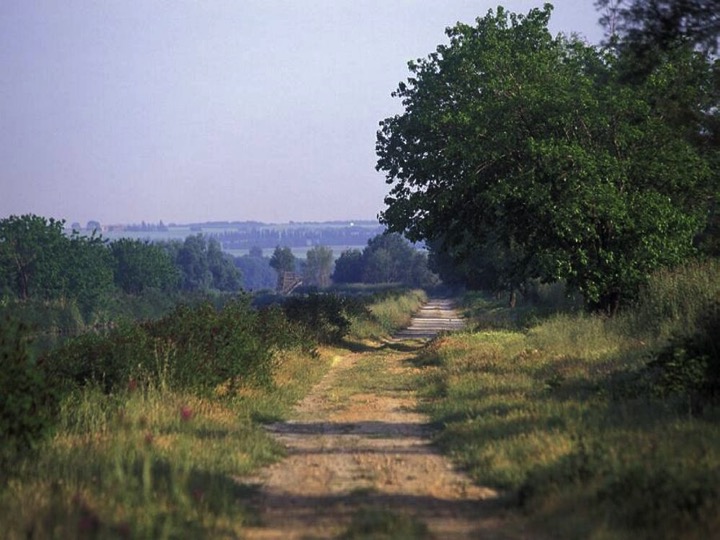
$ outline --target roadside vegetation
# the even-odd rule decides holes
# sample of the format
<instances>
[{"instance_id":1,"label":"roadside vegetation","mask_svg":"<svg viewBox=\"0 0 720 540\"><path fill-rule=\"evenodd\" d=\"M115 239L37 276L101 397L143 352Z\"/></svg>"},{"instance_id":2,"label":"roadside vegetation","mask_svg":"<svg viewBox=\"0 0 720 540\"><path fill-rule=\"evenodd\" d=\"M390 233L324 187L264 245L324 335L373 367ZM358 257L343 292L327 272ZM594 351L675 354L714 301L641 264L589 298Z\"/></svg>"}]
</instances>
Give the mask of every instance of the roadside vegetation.
<instances>
[{"instance_id":1,"label":"roadside vegetation","mask_svg":"<svg viewBox=\"0 0 720 540\"><path fill-rule=\"evenodd\" d=\"M563 299L553 315L547 302L538 309L527 303L508 310L503 300L471 293L465 303L474 323L469 331L436 339L416 360L423 367L422 388L425 409L439 428L436 443L465 469L476 482L505 490L508 504L521 508L533 523L555 538L712 538L720 528L720 331L720 263L709 260L654 273L633 307L612 318L571 309L573 301ZM551 289L540 287L546 299L559 298Z\"/></svg>"},{"instance_id":2,"label":"roadside vegetation","mask_svg":"<svg viewBox=\"0 0 720 540\"><path fill-rule=\"evenodd\" d=\"M178 537L235 538L257 517L251 505L253 488L236 479L283 456L283 450L260 428L262 423L282 419L330 366L334 355L351 341L381 337L403 323L422 297L417 291L365 290L352 296L316 293L296 296L256 308L248 295L192 296L152 318L118 320L92 331L78 322L79 335L65 337L62 342L37 348L32 340L44 336L55 315L43 321L37 309L27 308L36 318L31 325L10 316L14 311L7 308L0 325L0 471L6 481L0 489L0 520L5 538L165 538ZM62 300L38 300L36 305L57 305L62 314Z\"/></svg>"}]
</instances>

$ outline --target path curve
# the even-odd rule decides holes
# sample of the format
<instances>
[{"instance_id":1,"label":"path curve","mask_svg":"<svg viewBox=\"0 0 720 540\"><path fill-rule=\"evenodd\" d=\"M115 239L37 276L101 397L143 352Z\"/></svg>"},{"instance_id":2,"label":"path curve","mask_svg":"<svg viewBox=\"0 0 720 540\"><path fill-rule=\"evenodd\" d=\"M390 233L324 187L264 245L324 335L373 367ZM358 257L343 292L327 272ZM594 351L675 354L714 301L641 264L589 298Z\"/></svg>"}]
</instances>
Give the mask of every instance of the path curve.
<instances>
[{"instance_id":1,"label":"path curve","mask_svg":"<svg viewBox=\"0 0 720 540\"><path fill-rule=\"evenodd\" d=\"M505 538L498 515L498 493L491 489L477 486L431 446L431 428L426 417L416 412L416 398L411 388L382 383L396 377L406 377L419 370L409 361L422 345L408 340L431 338L440 332L462 328L462 321L448 300L431 300L413 320L413 324L384 347L373 351L349 354L338 360L325 377L296 407L293 420L270 425L266 427L287 450L287 457L243 482L259 484L260 490L256 502L262 525L245 529L247 539L268 539L337 538L360 509L372 508L403 515L425 524L434 539ZM362 369L373 372L369 385L338 399L336 394L356 382Z\"/></svg>"}]
</instances>

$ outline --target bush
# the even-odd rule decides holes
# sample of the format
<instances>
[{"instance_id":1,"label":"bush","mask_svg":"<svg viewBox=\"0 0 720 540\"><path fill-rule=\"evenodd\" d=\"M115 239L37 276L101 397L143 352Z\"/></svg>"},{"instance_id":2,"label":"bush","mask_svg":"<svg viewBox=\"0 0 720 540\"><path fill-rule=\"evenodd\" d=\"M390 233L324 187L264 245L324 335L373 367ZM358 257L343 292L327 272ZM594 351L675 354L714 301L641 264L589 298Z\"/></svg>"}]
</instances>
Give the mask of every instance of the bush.
<instances>
[{"instance_id":1,"label":"bush","mask_svg":"<svg viewBox=\"0 0 720 540\"><path fill-rule=\"evenodd\" d=\"M244 298L229 303L220 311L207 302L194 308L180 306L169 316L156 322L145 324L152 335L158 339L171 366L171 379L178 387L208 390L226 382L235 385L241 380L257 384L268 384L271 380L273 351L276 342L264 340L257 311L253 310Z\"/></svg>"},{"instance_id":2,"label":"bush","mask_svg":"<svg viewBox=\"0 0 720 540\"><path fill-rule=\"evenodd\" d=\"M696 331L689 335L675 337L653 360L648 363L647 370L653 391L663 397L675 395L686 397L692 413L701 413L706 406L720 404L720 302L716 302L700 317Z\"/></svg>"},{"instance_id":3,"label":"bush","mask_svg":"<svg viewBox=\"0 0 720 540\"><path fill-rule=\"evenodd\" d=\"M65 391L81 386L98 385L106 392L110 392L126 385L136 372L147 372L151 364L152 342L146 331L138 323L123 323L106 334L90 332L69 340L63 345L52 351L43 358L42 365L47 374Z\"/></svg>"},{"instance_id":4,"label":"bush","mask_svg":"<svg viewBox=\"0 0 720 540\"><path fill-rule=\"evenodd\" d=\"M300 325L305 336L309 339L318 343L329 344L338 342L347 335L350 329L350 322L348 315L362 309L362 305L358 301L331 294L321 294L317 293L301 297L291 297L283 305L284 312L289 320Z\"/></svg>"},{"instance_id":5,"label":"bush","mask_svg":"<svg viewBox=\"0 0 720 540\"><path fill-rule=\"evenodd\" d=\"M68 388L97 385L107 393L124 389L130 382L161 385L166 384L177 389L190 389L202 392L211 391L219 385L229 383L231 388L241 383L267 385L272 381L273 359L275 351L294 342L295 338L280 313L268 311L262 315L251 307L246 298L228 302L222 309L216 309L210 301L191 307L186 305L177 307L172 313L158 320L139 323L124 323L105 334L90 333L74 338L45 357L43 365L49 374Z\"/></svg>"},{"instance_id":6,"label":"bush","mask_svg":"<svg viewBox=\"0 0 720 540\"><path fill-rule=\"evenodd\" d=\"M21 453L33 449L49 432L55 416L57 405L56 395L50 390L42 371L28 353L25 326L5 317L0 324L0 468L4 468L12 459Z\"/></svg>"},{"instance_id":7,"label":"bush","mask_svg":"<svg viewBox=\"0 0 720 540\"><path fill-rule=\"evenodd\" d=\"M720 503L720 473L716 470L693 471L692 475L685 471L678 471L662 467L651 470L643 466L635 466L615 476L599 494L600 501L608 501L616 506L626 528L643 529L654 532L653 538L674 538L690 529L705 527L717 519L717 508Z\"/></svg>"}]
</instances>

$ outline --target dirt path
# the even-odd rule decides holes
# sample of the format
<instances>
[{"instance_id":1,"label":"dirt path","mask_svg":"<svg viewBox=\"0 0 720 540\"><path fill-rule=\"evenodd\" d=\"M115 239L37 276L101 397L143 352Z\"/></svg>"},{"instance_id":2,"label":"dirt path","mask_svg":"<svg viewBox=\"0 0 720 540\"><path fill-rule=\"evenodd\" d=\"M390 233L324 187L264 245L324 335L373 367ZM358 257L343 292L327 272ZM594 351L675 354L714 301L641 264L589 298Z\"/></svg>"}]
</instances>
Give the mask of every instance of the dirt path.
<instances>
[{"instance_id":1,"label":"dirt path","mask_svg":"<svg viewBox=\"0 0 720 540\"><path fill-rule=\"evenodd\" d=\"M425 306L411 327L381 349L351 354L338 359L328 374L297 407L294 420L267 426L288 451L286 459L260 472L256 478L242 480L261 484L257 500L262 526L247 529L247 539L335 538L345 532L352 521L391 521L400 515L400 524L419 526L411 536L445 539L476 538L506 538L498 511L497 493L491 489L476 486L434 450L430 443L431 430L425 417L415 412L416 400L409 383L416 369L409 360L423 343L416 338L429 338L439 331L462 327L462 321L448 302L434 301ZM425 526L429 535L420 534Z\"/></svg>"}]
</instances>

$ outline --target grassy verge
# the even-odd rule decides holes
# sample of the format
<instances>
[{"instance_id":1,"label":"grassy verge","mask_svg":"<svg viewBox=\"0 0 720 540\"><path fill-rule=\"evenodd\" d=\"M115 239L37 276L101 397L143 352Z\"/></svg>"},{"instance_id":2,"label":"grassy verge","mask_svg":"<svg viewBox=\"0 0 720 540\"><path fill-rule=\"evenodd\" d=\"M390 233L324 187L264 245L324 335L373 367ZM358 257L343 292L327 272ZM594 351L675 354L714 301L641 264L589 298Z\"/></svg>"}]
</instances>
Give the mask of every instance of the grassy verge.
<instances>
[{"instance_id":1,"label":"grassy verge","mask_svg":"<svg viewBox=\"0 0 720 540\"><path fill-rule=\"evenodd\" d=\"M233 375L233 391L227 395L228 385L217 384L216 392L195 389L206 363L219 374L231 369L217 359L223 358L230 362L252 345L255 325L243 334L241 320L253 321L257 318L244 308L215 313L209 306L178 311L171 319L129 327L126 340L120 328L114 342L96 335L96 348L77 348L73 388L62 395L52 437L41 440L31 454L14 460L12 467L0 468L6 480L0 487L0 520L3 538L238 538L246 524L256 520L248 502L253 489L234 480L282 456L282 450L261 427L262 423L286 418L292 407L331 366L331 355L343 353L336 349L292 345L283 349L282 342L294 343L303 332L276 311L265 314L256 326L279 344L273 347L272 381L261 384ZM406 295L386 293L379 305L368 305L374 325L365 335L378 339L391 320L400 325L398 313L415 310L420 293ZM169 376L182 366L168 365L168 369L138 370L153 376L136 377L137 363L148 355L146 348L155 346L153 357L161 356L163 343L178 350L167 359L197 367L185 381ZM19 372L31 383L38 370L25 367L26 358L21 341L2 342L2 362L15 358ZM20 430L35 426L31 409L45 398L38 387L34 402L0 401L25 414ZM120 369L116 364L126 362L114 379L100 362L112 359L108 368ZM142 337L156 327L167 332L153 334L154 341ZM289 332L287 340L275 333ZM239 339L236 348L225 350ZM0 428L6 429L4 414Z\"/></svg>"},{"instance_id":2,"label":"grassy verge","mask_svg":"<svg viewBox=\"0 0 720 540\"><path fill-rule=\"evenodd\" d=\"M350 333L351 337L362 340L388 336L398 330L407 326L412 316L427 300L427 294L421 290L411 290L409 291L390 292L382 295L369 306L369 316L354 317L351 322Z\"/></svg>"},{"instance_id":3,"label":"grassy verge","mask_svg":"<svg viewBox=\"0 0 720 540\"><path fill-rule=\"evenodd\" d=\"M444 337L436 341L416 359L423 368L423 406L440 428L436 443L464 467L478 483L505 489L509 499L520 506L534 523L555 538L714 538L720 529L720 429L718 409L711 406L698 416L681 394L669 395L654 392L648 363L674 334L685 331L696 320L702 304L717 296L717 281L688 295L689 282L708 282L707 271L718 277L717 265L709 265L701 272L691 267L657 277L649 287L660 286L660 291L640 299L634 309L614 320L580 314L558 315L543 319L524 318L521 324L505 317L495 327L485 314L480 330ZM503 316L507 312L487 304Z\"/></svg>"},{"instance_id":4,"label":"grassy verge","mask_svg":"<svg viewBox=\"0 0 720 540\"><path fill-rule=\"evenodd\" d=\"M13 472L0 495L0 520L4 525L3 538L74 538L78 537L161 538L179 537L236 538L253 515L243 503L250 490L232 479L282 456L282 451L260 427L258 421L285 416L295 400L306 392L328 367L329 360L323 357L311 359L296 352L283 356L273 389L244 389L234 398L216 399L157 388L135 389L108 395L92 388L66 396L61 405L60 424L54 437L43 445L32 459L23 460Z\"/></svg>"}]
</instances>

